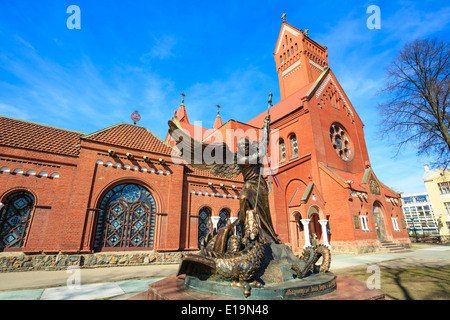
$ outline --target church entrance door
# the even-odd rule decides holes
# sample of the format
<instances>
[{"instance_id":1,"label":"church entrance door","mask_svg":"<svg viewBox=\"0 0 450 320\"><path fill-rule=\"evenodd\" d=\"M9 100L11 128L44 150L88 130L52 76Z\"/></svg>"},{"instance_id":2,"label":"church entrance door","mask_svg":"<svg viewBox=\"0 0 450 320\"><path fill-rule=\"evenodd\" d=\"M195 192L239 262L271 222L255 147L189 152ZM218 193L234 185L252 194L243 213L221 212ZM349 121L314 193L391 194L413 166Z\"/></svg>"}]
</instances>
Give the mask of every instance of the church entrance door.
<instances>
[{"instance_id":1,"label":"church entrance door","mask_svg":"<svg viewBox=\"0 0 450 320\"><path fill-rule=\"evenodd\" d=\"M373 214L378 238L381 242L386 240L386 233L382 210L380 205L376 203L373 206Z\"/></svg>"}]
</instances>

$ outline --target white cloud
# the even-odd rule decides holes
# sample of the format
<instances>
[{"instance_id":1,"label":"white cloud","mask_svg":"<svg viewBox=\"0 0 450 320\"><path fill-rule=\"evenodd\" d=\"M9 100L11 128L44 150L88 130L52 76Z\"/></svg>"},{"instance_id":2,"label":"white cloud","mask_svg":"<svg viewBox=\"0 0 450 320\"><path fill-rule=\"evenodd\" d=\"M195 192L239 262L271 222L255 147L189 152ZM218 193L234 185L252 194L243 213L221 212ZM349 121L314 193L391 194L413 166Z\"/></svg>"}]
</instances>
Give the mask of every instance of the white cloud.
<instances>
[{"instance_id":1,"label":"white cloud","mask_svg":"<svg viewBox=\"0 0 450 320\"><path fill-rule=\"evenodd\" d=\"M153 58L162 59L166 59L175 56L174 50L177 43L177 40L172 36L167 35L163 35L160 37L153 36L153 45L152 49L148 52L142 55L140 59L142 63L150 63Z\"/></svg>"},{"instance_id":2,"label":"white cloud","mask_svg":"<svg viewBox=\"0 0 450 320\"><path fill-rule=\"evenodd\" d=\"M0 115L2 115L14 118L25 120L30 120L30 116L28 112L22 109L11 105L0 103Z\"/></svg>"}]
</instances>

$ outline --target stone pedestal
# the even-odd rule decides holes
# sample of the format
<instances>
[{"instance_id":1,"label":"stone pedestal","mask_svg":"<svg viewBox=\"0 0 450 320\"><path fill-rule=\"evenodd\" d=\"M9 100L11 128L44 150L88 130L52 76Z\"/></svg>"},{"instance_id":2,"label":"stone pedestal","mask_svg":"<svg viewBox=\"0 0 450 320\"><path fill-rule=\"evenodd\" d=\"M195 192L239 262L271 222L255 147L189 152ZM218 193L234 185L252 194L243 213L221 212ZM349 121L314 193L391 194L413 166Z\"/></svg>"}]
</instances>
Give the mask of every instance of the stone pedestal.
<instances>
[{"instance_id":1,"label":"stone pedestal","mask_svg":"<svg viewBox=\"0 0 450 320\"><path fill-rule=\"evenodd\" d=\"M228 300L231 298L222 298L215 295L204 294L188 290L185 285L185 275L180 276L172 276L149 285L149 290L138 294L130 298L129 300ZM330 293L312 297L307 297L302 300L385 300L385 295L382 291L375 289L371 290L367 288L366 284L354 278L347 276L336 276L336 290ZM246 300L243 296L240 300Z\"/></svg>"},{"instance_id":2,"label":"stone pedestal","mask_svg":"<svg viewBox=\"0 0 450 320\"><path fill-rule=\"evenodd\" d=\"M230 282L208 277L203 272L200 277L194 272L188 272L184 275L170 277L150 285L148 291L134 297L134 299L165 300L183 300L187 299L216 300L230 299L243 300L286 300L309 299L384 299L384 294L378 290L370 290L361 282L349 277L336 277L332 272L308 273L304 278L299 278L296 272L290 266L295 266L302 270L306 263L293 254L290 248L283 244L272 244L267 246L259 273L254 279L263 285L260 287L253 287L248 298L243 293L243 288L230 286Z\"/></svg>"}]
</instances>

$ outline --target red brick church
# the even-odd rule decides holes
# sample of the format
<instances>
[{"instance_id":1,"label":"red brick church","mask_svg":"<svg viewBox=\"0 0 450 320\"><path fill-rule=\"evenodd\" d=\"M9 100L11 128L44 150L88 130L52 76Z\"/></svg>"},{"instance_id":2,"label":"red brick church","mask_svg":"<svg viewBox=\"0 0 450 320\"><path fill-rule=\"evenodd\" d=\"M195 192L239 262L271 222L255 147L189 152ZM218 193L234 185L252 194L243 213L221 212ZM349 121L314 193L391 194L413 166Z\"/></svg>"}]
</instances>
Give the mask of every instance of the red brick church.
<instances>
[{"instance_id":1,"label":"red brick church","mask_svg":"<svg viewBox=\"0 0 450 320\"><path fill-rule=\"evenodd\" d=\"M169 136L162 140L145 127L122 123L88 134L0 116L0 251L84 253L133 250L174 251L197 250L199 242L213 228L217 229L237 219L239 204L238 197L242 184L242 178L223 179L174 161L174 142ZM282 100L271 108L272 147L277 150L274 170L279 185L273 187L270 197L273 224L280 239L298 253L309 244L321 243L331 246L333 251L366 252L377 251L383 241L390 241L405 246L410 244L398 194L378 180L371 167L364 138L363 123L328 65L327 48L309 38L307 32L298 29L283 21L274 52ZM183 129L192 134L199 131L206 142L216 134L231 129L258 129L262 127L266 111L246 123L234 120L223 123L218 112L213 129L202 128L189 123L188 110L183 101L175 114Z\"/></svg>"}]
</instances>

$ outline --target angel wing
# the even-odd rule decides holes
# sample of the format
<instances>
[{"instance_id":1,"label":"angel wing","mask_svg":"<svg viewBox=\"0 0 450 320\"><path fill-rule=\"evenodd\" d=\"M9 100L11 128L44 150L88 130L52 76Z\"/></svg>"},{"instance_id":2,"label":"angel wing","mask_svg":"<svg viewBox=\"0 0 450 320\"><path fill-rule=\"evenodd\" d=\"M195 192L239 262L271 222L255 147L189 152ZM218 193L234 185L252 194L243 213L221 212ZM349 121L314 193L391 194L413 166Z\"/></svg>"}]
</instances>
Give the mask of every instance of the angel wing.
<instances>
[{"instance_id":1,"label":"angel wing","mask_svg":"<svg viewBox=\"0 0 450 320\"><path fill-rule=\"evenodd\" d=\"M191 166L196 169L206 170L217 176L229 178L237 177L241 172L240 168L236 161L236 156L228 147L226 143L207 143L194 139L183 130L177 118L175 116L173 120L169 120L169 133L176 142L177 147L181 153L181 158L187 162Z\"/></svg>"}]
</instances>

